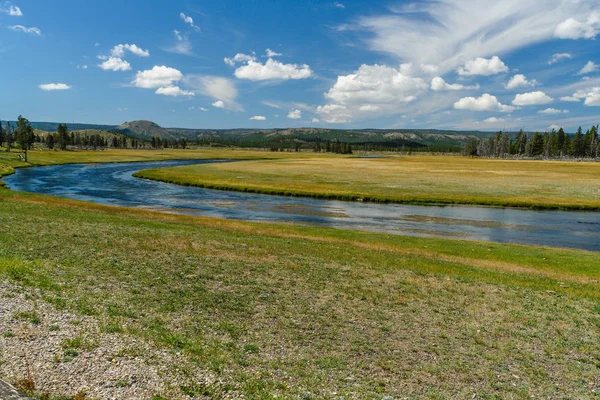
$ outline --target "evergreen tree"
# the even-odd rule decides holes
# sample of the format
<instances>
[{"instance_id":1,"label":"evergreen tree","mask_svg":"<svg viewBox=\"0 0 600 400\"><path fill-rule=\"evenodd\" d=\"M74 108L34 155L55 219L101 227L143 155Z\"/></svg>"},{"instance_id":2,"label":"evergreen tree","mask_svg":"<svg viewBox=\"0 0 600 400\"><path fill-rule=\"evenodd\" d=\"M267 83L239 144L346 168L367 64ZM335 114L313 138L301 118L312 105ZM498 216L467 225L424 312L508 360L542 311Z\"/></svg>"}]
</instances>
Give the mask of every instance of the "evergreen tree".
<instances>
[{"instance_id":1,"label":"evergreen tree","mask_svg":"<svg viewBox=\"0 0 600 400\"><path fill-rule=\"evenodd\" d=\"M28 120L20 115L19 115L17 123L17 127L15 135L18 142L21 148L24 152L24 159L27 163L28 155L28 150L33 142L34 132Z\"/></svg>"},{"instance_id":2,"label":"evergreen tree","mask_svg":"<svg viewBox=\"0 0 600 400\"><path fill-rule=\"evenodd\" d=\"M5 140L5 134L2 126L2 122L0 120L0 146L1 148Z\"/></svg>"}]
</instances>

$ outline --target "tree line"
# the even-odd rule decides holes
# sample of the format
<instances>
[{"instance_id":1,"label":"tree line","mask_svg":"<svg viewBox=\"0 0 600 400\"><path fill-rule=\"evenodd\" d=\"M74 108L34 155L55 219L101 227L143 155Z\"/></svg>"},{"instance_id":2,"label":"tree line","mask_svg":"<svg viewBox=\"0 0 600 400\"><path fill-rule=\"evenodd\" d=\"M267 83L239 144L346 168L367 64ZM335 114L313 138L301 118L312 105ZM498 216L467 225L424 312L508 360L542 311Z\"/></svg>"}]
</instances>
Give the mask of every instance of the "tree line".
<instances>
[{"instance_id":1,"label":"tree line","mask_svg":"<svg viewBox=\"0 0 600 400\"><path fill-rule=\"evenodd\" d=\"M541 134L537 132L530 134L520 131L514 135L507 132L498 132L496 136L483 140L471 138L464 147L463 154L467 156L495 158L528 157L537 158L556 158L597 159L600 153L600 142L598 136L598 126L592 126L584 135L581 126L573 136L566 134L562 128Z\"/></svg>"}]
</instances>

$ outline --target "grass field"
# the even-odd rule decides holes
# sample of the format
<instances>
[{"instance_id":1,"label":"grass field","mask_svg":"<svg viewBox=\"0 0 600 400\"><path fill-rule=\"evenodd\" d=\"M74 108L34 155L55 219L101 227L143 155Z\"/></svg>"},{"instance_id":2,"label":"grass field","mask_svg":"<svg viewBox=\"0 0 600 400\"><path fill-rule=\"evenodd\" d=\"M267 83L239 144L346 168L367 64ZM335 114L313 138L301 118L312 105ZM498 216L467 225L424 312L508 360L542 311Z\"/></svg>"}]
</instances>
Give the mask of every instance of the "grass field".
<instances>
[{"instance_id":1,"label":"grass field","mask_svg":"<svg viewBox=\"0 0 600 400\"><path fill-rule=\"evenodd\" d=\"M117 366L120 360L141 360L148 368L161 362L145 350L149 345L178 359L176 368L167 367L178 379L167 388L142 397L154 400L195 398L300 399L458 399L599 398L600 382L600 253L441 239L411 237L291 225L255 223L158 213L145 210L120 208L0 189L0 291L9 289L9 297L0 298L0 312L11 298L28 298L32 308L0 317L22 323L22 332L0 332L0 348L8 354L18 341L27 348L30 333L58 329L41 305L96 321L103 333L129 338L130 347L101 355ZM593 183L598 164L509 162L418 156L405 158L361 159L322 155L221 150L175 151L115 151L99 152L32 152L29 159L34 166L69 162L136 161L176 158L252 158L256 160L152 171L185 180L199 179L258 191L279 185L287 191L298 180L297 191L309 186L314 193L336 194L333 190L402 194L394 185L405 184L422 193L451 195L469 189L472 196L485 191L476 184L484 181L495 197L509 190L520 193L514 199L533 201L525 183L556 189L553 205L565 196L580 205L598 198ZM92 357L97 337L92 331L75 334L53 349L49 344L29 355L34 374L46 351L56 355L49 368L62 380L69 380L68 365ZM0 166L7 171L25 164L16 161L16 154L0 152ZM0 375L27 379L25 359L17 372L5 370L8 360L0 360ZM121 388L131 384L131 376L115 368L112 384ZM72 398L86 382L72 381L72 390L52 400ZM491 184L489 178L512 174L518 174ZM36 390L37 397L54 385Z\"/></svg>"},{"instance_id":2,"label":"grass field","mask_svg":"<svg viewBox=\"0 0 600 400\"><path fill-rule=\"evenodd\" d=\"M377 201L422 204L474 204L549 209L600 210L600 163L489 160L439 156L409 156L371 159L342 156L311 157L306 153L303 158L287 158L276 160L256 160L233 163L187 166L138 172L135 176L174 183L211 188L277 194L351 200Z\"/></svg>"},{"instance_id":3,"label":"grass field","mask_svg":"<svg viewBox=\"0 0 600 400\"><path fill-rule=\"evenodd\" d=\"M380 399L384 396L416 398L591 398L600 391L600 253L394 236L317 228L251 223L164 214L109 207L51 197L16 193L0 190L0 277L30 293L36 300L99 320L106 329L140 338L181 353L196 366L179 372L186 383L169 393L156 393L157 398L184 398L198 394L266 399L276 398ZM204 372L218 375L218 383L209 385L193 380Z\"/></svg>"}]
</instances>

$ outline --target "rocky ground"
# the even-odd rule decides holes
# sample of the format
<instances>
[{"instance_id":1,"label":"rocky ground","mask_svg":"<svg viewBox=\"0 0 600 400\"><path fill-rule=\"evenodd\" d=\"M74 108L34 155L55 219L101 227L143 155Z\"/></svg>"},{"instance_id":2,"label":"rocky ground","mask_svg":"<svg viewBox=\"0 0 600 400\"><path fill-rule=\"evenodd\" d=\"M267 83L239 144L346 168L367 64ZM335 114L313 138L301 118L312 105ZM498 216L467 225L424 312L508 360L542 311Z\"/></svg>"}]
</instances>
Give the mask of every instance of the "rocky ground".
<instances>
[{"instance_id":1,"label":"rocky ground","mask_svg":"<svg viewBox=\"0 0 600 400\"><path fill-rule=\"evenodd\" d=\"M92 318L79 316L59 311L52 306L36 300L37 294L0 280L0 379L18 387L30 386L37 396L79 396L86 399L170 399L187 398L180 388L190 380L183 381L181 371L195 371L181 355L155 346L128 335L101 332L98 322ZM212 382L213 378L204 372L197 371L194 382ZM5 393L10 393L7 385Z\"/></svg>"}]
</instances>

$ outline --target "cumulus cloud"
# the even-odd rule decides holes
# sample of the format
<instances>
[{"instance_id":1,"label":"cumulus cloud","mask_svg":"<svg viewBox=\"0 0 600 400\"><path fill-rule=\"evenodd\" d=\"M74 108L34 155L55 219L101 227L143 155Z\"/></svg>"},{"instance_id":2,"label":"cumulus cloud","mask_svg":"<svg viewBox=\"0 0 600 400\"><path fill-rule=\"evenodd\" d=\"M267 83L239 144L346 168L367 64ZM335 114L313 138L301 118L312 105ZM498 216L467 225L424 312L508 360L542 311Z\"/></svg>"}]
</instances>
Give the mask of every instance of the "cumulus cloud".
<instances>
[{"instance_id":1,"label":"cumulus cloud","mask_svg":"<svg viewBox=\"0 0 600 400\"><path fill-rule=\"evenodd\" d=\"M334 2L334 7L342 9L346 8L344 7L346 6L342 3L338 2Z\"/></svg>"},{"instance_id":2,"label":"cumulus cloud","mask_svg":"<svg viewBox=\"0 0 600 400\"><path fill-rule=\"evenodd\" d=\"M517 94L513 100L512 104L518 106L526 106L547 104L552 102L553 98L547 95L541 91L532 92L521 94Z\"/></svg>"},{"instance_id":3,"label":"cumulus cloud","mask_svg":"<svg viewBox=\"0 0 600 400\"><path fill-rule=\"evenodd\" d=\"M155 94L161 94L167 96L171 96L175 97L180 96L192 96L196 95L191 91L183 90L180 87L176 86L166 86L164 87L160 87L156 90Z\"/></svg>"},{"instance_id":4,"label":"cumulus cloud","mask_svg":"<svg viewBox=\"0 0 600 400\"><path fill-rule=\"evenodd\" d=\"M219 100L214 102L213 101L212 106L213 106L217 108L225 108L225 103L223 101Z\"/></svg>"},{"instance_id":5,"label":"cumulus cloud","mask_svg":"<svg viewBox=\"0 0 600 400\"><path fill-rule=\"evenodd\" d=\"M288 113L287 118L292 119L298 119L302 118L302 114L301 110L295 109L293 110L292 110Z\"/></svg>"},{"instance_id":6,"label":"cumulus cloud","mask_svg":"<svg viewBox=\"0 0 600 400\"><path fill-rule=\"evenodd\" d=\"M479 84L472 86L467 86L460 84L450 84L446 82L443 78L439 77L435 77L431 82L430 86L433 91L449 91L470 90L479 89Z\"/></svg>"},{"instance_id":7,"label":"cumulus cloud","mask_svg":"<svg viewBox=\"0 0 600 400\"><path fill-rule=\"evenodd\" d=\"M435 74L437 73L439 69L436 65L426 64L422 64L421 63L420 68L423 72L431 74Z\"/></svg>"},{"instance_id":8,"label":"cumulus cloud","mask_svg":"<svg viewBox=\"0 0 600 400\"><path fill-rule=\"evenodd\" d=\"M568 53L555 53L548 62L549 65L551 65L567 59L572 59L572 54Z\"/></svg>"},{"instance_id":9,"label":"cumulus cloud","mask_svg":"<svg viewBox=\"0 0 600 400\"><path fill-rule=\"evenodd\" d=\"M144 57L148 57L150 54L148 50L144 50L135 44L119 44L114 46L111 52L111 56L117 58L124 58L126 51L130 52L138 56Z\"/></svg>"},{"instance_id":10,"label":"cumulus cloud","mask_svg":"<svg viewBox=\"0 0 600 400\"><path fill-rule=\"evenodd\" d=\"M266 57L272 58L273 57L281 56L283 54L279 53L278 53L268 48L267 48L265 53Z\"/></svg>"},{"instance_id":11,"label":"cumulus cloud","mask_svg":"<svg viewBox=\"0 0 600 400\"><path fill-rule=\"evenodd\" d=\"M173 86L173 83L182 79L183 75L179 70L168 67L164 66L155 66L150 70L138 71L135 78L132 82L135 86L142 88L157 88Z\"/></svg>"},{"instance_id":12,"label":"cumulus cloud","mask_svg":"<svg viewBox=\"0 0 600 400\"><path fill-rule=\"evenodd\" d=\"M570 112L567 110L561 110L553 108L546 108L548 109L540 110L539 109L538 114L545 114L549 115L558 114L565 114Z\"/></svg>"},{"instance_id":13,"label":"cumulus cloud","mask_svg":"<svg viewBox=\"0 0 600 400\"><path fill-rule=\"evenodd\" d=\"M486 119L482 122L486 123L491 124L504 122L505 120L503 118L491 117Z\"/></svg>"},{"instance_id":14,"label":"cumulus cloud","mask_svg":"<svg viewBox=\"0 0 600 400\"><path fill-rule=\"evenodd\" d=\"M1 12L7 13L10 16L15 16L19 17L24 15L23 14L21 10L18 6L10 5L11 4L7 2L6 1L5 6L9 8L4 9L0 9L0 13Z\"/></svg>"},{"instance_id":15,"label":"cumulus cloud","mask_svg":"<svg viewBox=\"0 0 600 400\"><path fill-rule=\"evenodd\" d=\"M501 104L495 96L486 93L478 98L472 97L466 97L462 98L454 104L454 108L459 110L484 111L511 112L515 110L515 107L505 105Z\"/></svg>"},{"instance_id":16,"label":"cumulus cloud","mask_svg":"<svg viewBox=\"0 0 600 400\"><path fill-rule=\"evenodd\" d=\"M583 75L591 73L598 71L599 67L599 66L592 61L590 61L579 71L578 75Z\"/></svg>"},{"instance_id":17,"label":"cumulus cloud","mask_svg":"<svg viewBox=\"0 0 600 400\"><path fill-rule=\"evenodd\" d=\"M247 63L247 62L256 60L256 56L252 55L249 55L241 53L237 53L233 58L224 58L224 62L228 65L232 67L239 63ZM268 48L267 51L269 50Z\"/></svg>"},{"instance_id":18,"label":"cumulus cloud","mask_svg":"<svg viewBox=\"0 0 600 400\"><path fill-rule=\"evenodd\" d=\"M41 36L41 31L39 28L35 27L26 27L22 25L13 25L8 28L14 31L21 32L29 34L36 36Z\"/></svg>"},{"instance_id":19,"label":"cumulus cloud","mask_svg":"<svg viewBox=\"0 0 600 400\"><path fill-rule=\"evenodd\" d=\"M63 83L50 83L46 84L40 84L39 87L42 90L46 91L67 90L72 88L68 85Z\"/></svg>"},{"instance_id":20,"label":"cumulus cloud","mask_svg":"<svg viewBox=\"0 0 600 400\"><path fill-rule=\"evenodd\" d=\"M577 98L573 96L564 96L560 98L561 101L568 102L577 102L581 101Z\"/></svg>"},{"instance_id":21,"label":"cumulus cloud","mask_svg":"<svg viewBox=\"0 0 600 400\"><path fill-rule=\"evenodd\" d=\"M305 64L301 65L293 64L284 64L269 57L265 64L252 60L248 60L246 65L240 66L235 70L234 75L239 79L246 79L255 81L274 80L287 80L291 79L295 80L308 78L312 76L312 72L309 66Z\"/></svg>"},{"instance_id":22,"label":"cumulus cloud","mask_svg":"<svg viewBox=\"0 0 600 400\"><path fill-rule=\"evenodd\" d=\"M321 121L317 118L312 118L312 121L310 122L314 123L318 123Z\"/></svg>"},{"instance_id":23,"label":"cumulus cloud","mask_svg":"<svg viewBox=\"0 0 600 400\"><path fill-rule=\"evenodd\" d=\"M584 99L584 105L589 106L600 106L600 87L594 87L577 91L573 96L576 99Z\"/></svg>"},{"instance_id":24,"label":"cumulus cloud","mask_svg":"<svg viewBox=\"0 0 600 400\"><path fill-rule=\"evenodd\" d=\"M169 47L164 48L162 49L168 52L187 55L191 55L193 54L191 41L190 43L187 33L186 35L177 30L173 30L173 35L175 38L175 44Z\"/></svg>"},{"instance_id":25,"label":"cumulus cloud","mask_svg":"<svg viewBox=\"0 0 600 400\"><path fill-rule=\"evenodd\" d=\"M201 29L196 25L195 24L192 18L193 17L188 16L182 12L180 12L180 18L187 24L191 27L196 30L197 30Z\"/></svg>"},{"instance_id":26,"label":"cumulus cloud","mask_svg":"<svg viewBox=\"0 0 600 400\"><path fill-rule=\"evenodd\" d=\"M493 56L491 59L487 59L480 57L474 59L467 62L464 66L459 68L457 71L461 76L481 75L486 76L493 75L505 72L508 72L508 68L501 59L497 56Z\"/></svg>"},{"instance_id":27,"label":"cumulus cloud","mask_svg":"<svg viewBox=\"0 0 600 400\"><path fill-rule=\"evenodd\" d=\"M420 94L427 90L428 84L422 79L404 75L398 70L391 67L380 65L363 65L359 69L352 74L342 76L338 76L337 80L333 87L325 94L326 98L335 103L344 105L349 104L389 104L404 103L412 101Z\"/></svg>"},{"instance_id":28,"label":"cumulus cloud","mask_svg":"<svg viewBox=\"0 0 600 400\"><path fill-rule=\"evenodd\" d=\"M250 118L250 120L259 121L265 121L266 119L266 117L264 116L254 116Z\"/></svg>"},{"instance_id":29,"label":"cumulus cloud","mask_svg":"<svg viewBox=\"0 0 600 400\"><path fill-rule=\"evenodd\" d=\"M105 70L118 71L126 71L131 69L130 63L120 58L114 57L108 57L104 62L98 65L101 69Z\"/></svg>"},{"instance_id":30,"label":"cumulus cloud","mask_svg":"<svg viewBox=\"0 0 600 400\"><path fill-rule=\"evenodd\" d=\"M351 74L338 77L336 83L324 96L331 104L317 107L317 113L328 123L344 123L356 119L372 117L376 114L394 114L403 104L410 103L427 90L429 86L422 78L405 75L410 69L407 65L398 69L382 65L362 65L358 70Z\"/></svg>"},{"instance_id":31,"label":"cumulus cloud","mask_svg":"<svg viewBox=\"0 0 600 400\"><path fill-rule=\"evenodd\" d=\"M527 80L526 76L522 74L515 74L517 75L513 76L505 86L505 88L510 90L521 87L531 87L535 86L539 84L536 80L530 80L532 81Z\"/></svg>"},{"instance_id":32,"label":"cumulus cloud","mask_svg":"<svg viewBox=\"0 0 600 400\"><path fill-rule=\"evenodd\" d=\"M585 21L581 21L575 18L568 18L556 26L555 32L555 36L562 39L594 39L600 31L600 12L591 12Z\"/></svg>"}]
</instances>

